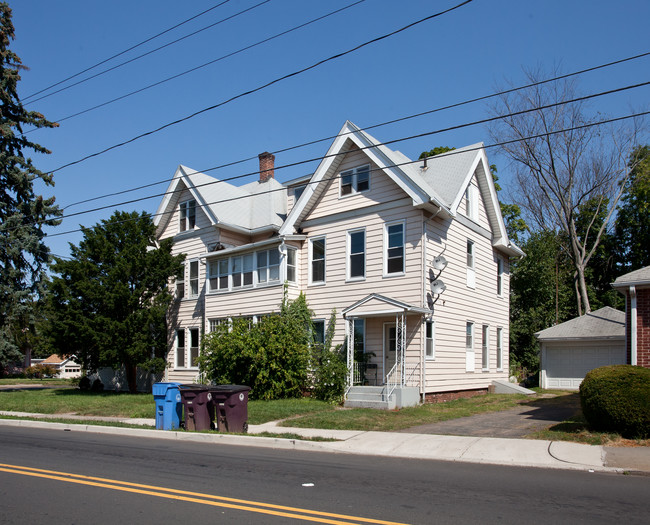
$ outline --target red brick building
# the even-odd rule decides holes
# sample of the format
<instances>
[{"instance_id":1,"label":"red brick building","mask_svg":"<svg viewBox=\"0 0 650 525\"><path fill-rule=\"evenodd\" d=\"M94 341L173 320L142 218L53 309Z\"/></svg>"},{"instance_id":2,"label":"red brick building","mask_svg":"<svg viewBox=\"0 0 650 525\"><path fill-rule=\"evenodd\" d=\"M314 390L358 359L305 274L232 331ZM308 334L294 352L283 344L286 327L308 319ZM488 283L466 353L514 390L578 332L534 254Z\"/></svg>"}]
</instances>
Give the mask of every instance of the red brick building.
<instances>
[{"instance_id":1,"label":"red brick building","mask_svg":"<svg viewBox=\"0 0 650 525\"><path fill-rule=\"evenodd\" d=\"M631 272L620 277L613 283L613 287L626 296L626 339L628 363L650 368L650 266Z\"/></svg>"}]
</instances>

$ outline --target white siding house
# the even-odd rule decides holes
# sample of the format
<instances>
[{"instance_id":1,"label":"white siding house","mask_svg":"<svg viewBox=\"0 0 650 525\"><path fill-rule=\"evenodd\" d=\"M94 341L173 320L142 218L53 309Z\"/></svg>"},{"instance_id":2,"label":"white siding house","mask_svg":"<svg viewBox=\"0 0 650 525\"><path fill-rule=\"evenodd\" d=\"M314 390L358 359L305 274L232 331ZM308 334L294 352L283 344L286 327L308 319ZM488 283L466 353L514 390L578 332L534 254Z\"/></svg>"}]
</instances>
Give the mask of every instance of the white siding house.
<instances>
[{"instance_id":1,"label":"white siding house","mask_svg":"<svg viewBox=\"0 0 650 525\"><path fill-rule=\"evenodd\" d=\"M387 148L350 122L346 122L312 176L282 185L273 178L272 155L260 155L260 181L238 187L180 166L156 215L159 238L174 237L174 252L186 254L185 273L176 281L177 299L169 314L168 380L191 381L199 376L195 363L201 336L222 320L240 316L255 317L278 309L286 281L291 298L303 291L316 320L325 321L336 308L337 320L335 344L347 344L350 389L347 396L350 404L359 388L394 407L441 393L486 389L496 380L508 380L509 259L523 253L508 240L483 144L477 144L418 162ZM371 354L366 370L355 367L354 350Z\"/></svg>"}]
</instances>

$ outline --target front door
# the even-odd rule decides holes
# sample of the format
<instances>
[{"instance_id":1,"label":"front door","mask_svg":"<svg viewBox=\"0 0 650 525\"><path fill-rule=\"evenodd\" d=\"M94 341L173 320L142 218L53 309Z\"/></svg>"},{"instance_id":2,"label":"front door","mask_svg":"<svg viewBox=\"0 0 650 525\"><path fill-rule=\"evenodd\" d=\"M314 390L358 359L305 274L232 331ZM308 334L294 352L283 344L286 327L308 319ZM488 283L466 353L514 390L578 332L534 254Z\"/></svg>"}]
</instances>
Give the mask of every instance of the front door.
<instances>
[{"instance_id":1,"label":"front door","mask_svg":"<svg viewBox=\"0 0 650 525\"><path fill-rule=\"evenodd\" d=\"M396 341L397 337L396 330L396 323L384 323L383 351L384 368L383 375L383 382L386 383L386 376L391 370L395 364L396 358Z\"/></svg>"}]
</instances>

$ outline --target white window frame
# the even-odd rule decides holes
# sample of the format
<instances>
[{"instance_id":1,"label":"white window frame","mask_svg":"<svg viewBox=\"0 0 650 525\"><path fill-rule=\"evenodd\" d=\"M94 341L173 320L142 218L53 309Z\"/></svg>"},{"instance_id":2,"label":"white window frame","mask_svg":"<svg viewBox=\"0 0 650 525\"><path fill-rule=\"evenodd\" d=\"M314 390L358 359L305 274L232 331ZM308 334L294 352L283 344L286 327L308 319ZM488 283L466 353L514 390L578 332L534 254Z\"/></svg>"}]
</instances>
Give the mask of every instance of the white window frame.
<instances>
[{"instance_id":1,"label":"white window frame","mask_svg":"<svg viewBox=\"0 0 650 525\"><path fill-rule=\"evenodd\" d=\"M384 239L383 262L383 271L384 277L400 276L405 275L406 263L406 224L404 220L386 223L384 224ZM401 254L402 262L402 270L398 272L389 272L389 251L400 247L390 247L391 235L389 231L393 226L401 226L402 234Z\"/></svg>"},{"instance_id":2,"label":"white window frame","mask_svg":"<svg viewBox=\"0 0 650 525\"><path fill-rule=\"evenodd\" d=\"M200 292L199 280L199 276L200 270L199 259L195 260L189 261L188 268L189 276L189 297L194 298L198 297ZM194 275L193 269L197 270Z\"/></svg>"},{"instance_id":3,"label":"white window frame","mask_svg":"<svg viewBox=\"0 0 650 525\"><path fill-rule=\"evenodd\" d=\"M199 358L200 346L200 332L199 328L193 327L188 329L189 333L190 344L189 349L189 368L195 369L198 368L198 362L195 361ZM196 336L196 341L193 340ZM196 345L193 345L194 341Z\"/></svg>"},{"instance_id":4,"label":"white window frame","mask_svg":"<svg viewBox=\"0 0 650 525\"><path fill-rule=\"evenodd\" d=\"M318 331L314 329L312 332L312 337L314 344L320 344L324 345L326 337L326 319L313 319L312 322L313 328L316 328L317 325L322 326L322 330ZM322 334L322 341L316 340L315 336L318 332Z\"/></svg>"},{"instance_id":5,"label":"white window frame","mask_svg":"<svg viewBox=\"0 0 650 525\"><path fill-rule=\"evenodd\" d=\"M339 198L345 198L360 193L365 192L370 190L370 165L367 164L344 171L339 174ZM359 186L363 186L366 181L362 180L367 177L367 186L359 190ZM349 191L343 189L349 185Z\"/></svg>"},{"instance_id":6,"label":"white window frame","mask_svg":"<svg viewBox=\"0 0 650 525\"><path fill-rule=\"evenodd\" d=\"M497 367L497 371L503 371L503 327L497 327L496 336L496 344L497 346L496 351Z\"/></svg>"},{"instance_id":7,"label":"white window frame","mask_svg":"<svg viewBox=\"0 0 650 525\"><path fill-rule=\"evenodd\" d=\"M347 261L347 281L354 281L365 280L366 276L366 262L367 258L366 253L366 231L364 227L360 229L350 230L347 233L347 253L346 257ZM363 248L361 252L352 253L352 235L363 234ZM361 275L352 276L352 258L360 256L363 258L362 269Z\"/></svg>"},{"instance_id":8,"label":"white window frame","mask_svg":"<svg viewBox=\"0 0 650 525\"><path fill-rule=\"evenodd\" d=\"M286 260L286 280L290 283L298 283L298 269L297 265L298 249L291 247L287 247Z\"/></svg>"},{"instance_id":9,"label":"white window frame","mask_svg":"<svg viewBox=\"0 0 650 525\"><path fill-rule=\"evenodd\" d=\"M476 280L475 273L475 263L476 255L475 244L473 240L467 239L466 250L466 258L467 270L466 281L467 287L474 289Z\"/></svg>"},{"instance_id":10,"label":"white window frame","mask_svg":"<svg viewBox=\"0 0 650 525\"><path fill-rule=\"evenodd\" d=\"M190 231L195 229L196 223L196 201L193 199L192 199L179 203L179 232Z\"/></svg>"},{"instance_id":11,"label":"white window frame","mask_svg":"<svg viewBox=\"0 0 650 525\"><path fill-rule=\"evenodd\" d=\"M185 328L176 329L175 338L175 351L176 355L175 360L175 368L186 368L186 345L185 347L186 339ZM182 334L183 342L182 346L179 345L179 335Z\"/></svg>"},{"instance_id":12,"label":"white window frame","mask_svg":"<svg viewBox=\"0 0 650 525\"><path fill-rule=\"evenodd\" d=\"M466 345L466 372L474 372L475 370L474 332L474 322L468 320L466 323L465 339Z\"/></svg>"},{"instance_id":13,"label":"white window frame","mask_svg":"<svg viewBox=\"0 0 650 525\"><path fill-rule=\"evenodd\" d=\"M309 240L309 285L322 285L326 284L327 256L327 247L326 236L319 236L313 238ZM322 241L323 245L323 256L322 260L323 270L323 279L318 281L314 280L314 270L313 272L314 263L322 259L314 260L314 243L318 242Z\"/></svg>"},{"instance_id":14,"label":"white window frame","mask_svg":"<svg viewBox=\"0 0 650 525\"><path fill-rule=\"evenodd\" d=\"M230 288L230 282L229 261L228 257L223 259L219 259L212 261L207 264L208 270L207 280L208 282L208 288L209 292L219 292L228 291ZM216 281L216 286L213 286L212 280ZM225 282L225 286L221 285Z\"/></svg>"},{"instance_id":15,"label":"white window frame","mask_svg":"<svg viewBox=\"0 0 650 525\"><path fill-rule=\"evenodd\" d=\"M230 258L230 280L232 289L237 289L250 288L254 286L255 274L255 258L253 253L241 254L243 255L234 256ZM235 267L238 261L241 266L236 272ZM247 277L251 280L246 284Z\"/></svg>"},{"instance_id":16,"label":"white window frame","mask_svg":"<svg viewBox=\"0 0 650 525\"><path fill-rule=\"evenodd\" d=\"M474 222L478 222L478 188L470 183L466 189L465 195L466 203L466 216Z\"/></svg>"},{"instance_id":17,"label":"white window frame","mask_svg":"<svg viewBox=\"0 0 650 525\"><path fill-rule=\"evenodd\" d=\"M497 297L503 297L503 260L498 256L496 261L497 265L497 285L496 283L497 291Z\"/></svg>"},{"instance_id":18,"label":"white window frame","mask_svg":"<svg viewBox=\"0 0 650 525\"><path fill-rule=\"evenodd\" d=\"M490 347L489 341L490 333L489 325L482 325L482 371L487 372L489 371Z\"/></svg>"},{"instance_id":19,"label":"white window frame","mask_svg":"<svg viewBox=\"0 0 650 525\"><path fill-rule=\"evenodd\" d=\"M276 248L266 250L262 250L255 253L255 264L257 279L257 284L261 285L274 284L280 282L281 259L279 250ZM277 262L271 263L272 256L277 258ZM263 258L265 259L265 263L263 265L259 262ZM275 272L276 277L271 279L271 274Z\"/></svg>"},{"instance_id":20,"label":"white window frame","mask_svg":"<svg viewBox=\"0 0 650 525\"><path fill-rule=\"evenodd\" d=\"M183 263L181 272L179 274L176 278L175 285L175 293L176 299L181 300L185 297L185 290L186 292L185 283L185 270L186 268L185 263Z\"/></svg>"},{"instance_id":21,"label":"white window frame","mask_svg":"<svg viewBox=\"0 0 650 525\"><path fill-rule=\"evenodd\" d=\"M430 360L435 360L435 321L431 319L425 321L425 359Z\"/></svg>"}]
</instances>

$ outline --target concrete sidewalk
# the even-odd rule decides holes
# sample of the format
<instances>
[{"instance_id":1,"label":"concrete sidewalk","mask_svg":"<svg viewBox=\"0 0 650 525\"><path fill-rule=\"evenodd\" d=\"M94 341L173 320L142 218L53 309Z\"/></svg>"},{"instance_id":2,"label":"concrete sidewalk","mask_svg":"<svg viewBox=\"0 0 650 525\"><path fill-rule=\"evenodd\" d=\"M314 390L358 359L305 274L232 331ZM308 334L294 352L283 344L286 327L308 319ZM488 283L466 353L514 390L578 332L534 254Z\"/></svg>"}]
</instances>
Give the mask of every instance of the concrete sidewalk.
<instances>
[{"instance_id":1,"label":"concrete sidewalk","mask_svg":"<svg viewBox=\"0 0 650 525\"><path fill-rule=\"evenodd\" d=\"M53 418L79 419L80 423L74 425L41 421L0 419L0 425L28 427L55 428L64 430L138 436L165 439L311 451L383 456L387 457L494 464L498 465L610 472L626 472L650 474L650 447L607 447L555 441L424 434L400 432L350 431L281 427L275 422L258 425L250 425L248 435L238 435L127 428L83 424L83 421L93 420L112 421L147 426L155 426L154 419L139 419L33 414L0 411L1 415L44 419ZM307 438L333 439L337 441L312 441L290 438L255 436L264 432L279 434L291 434Z\"/></svg>"}]
</instances>

